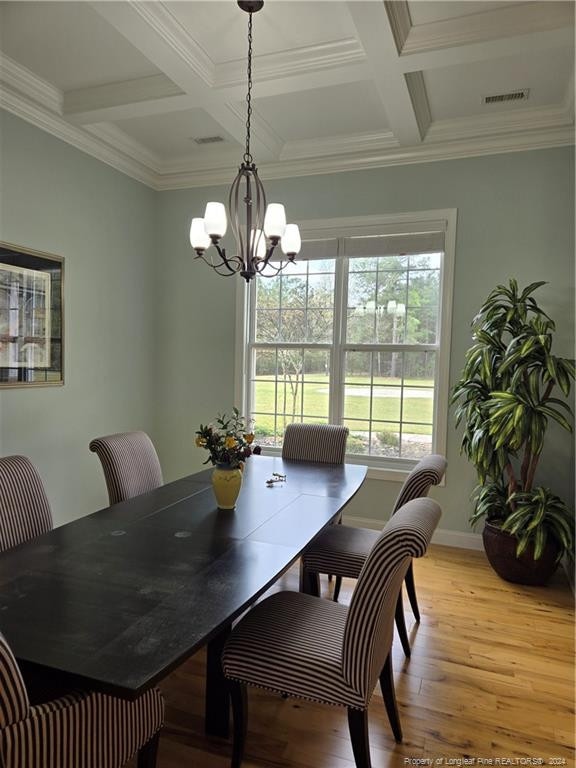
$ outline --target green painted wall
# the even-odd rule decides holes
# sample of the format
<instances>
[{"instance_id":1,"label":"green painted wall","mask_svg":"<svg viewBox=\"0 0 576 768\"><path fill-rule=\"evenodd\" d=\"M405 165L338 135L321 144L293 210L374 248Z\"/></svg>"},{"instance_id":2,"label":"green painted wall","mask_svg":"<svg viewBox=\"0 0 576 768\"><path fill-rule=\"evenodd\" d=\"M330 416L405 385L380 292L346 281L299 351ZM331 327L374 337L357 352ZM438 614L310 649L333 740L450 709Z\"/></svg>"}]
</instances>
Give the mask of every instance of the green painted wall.
<instances>
[{"instance_id":1,"label":"green painted wall","mask_svg":"<svg viewBox=\"0 0 576 768\"><path fill-rule=\"evenodd\" d=\"M0 454L25 453L36 464L45 482L57 524L88 513L106 504L106 493L98 460L86 448L92 436L141 427L150 433L157 446L167 481L199 468L205 455L193 446L196 426L234 404L234 363L236 278L220 278L194 259L187 240L190 216L201 214L207 199L227 199L227 187L156 193L13 116L0 112L0 240L65 256L66 381L64 387L4 390L0 392ZM539 292L543 304L558 324L557 353L574 354L574 230L573 149L562 148L462 160L266 182L268 198L285 201L291 220L449 208L458 208L458 220L451 361L451 381L457 377L470 340L469 323L476 309L495 284L515 275L522 284L544 278L550 283ZM445 486L433 492L444 508L443 528L466 532L474 474L458 453L459 438L450 424L448 444L449 469ZM571 437L553 429L540 479L568 499L574 496L574 451ZM348 510L359 517L385 518L398 490L398 484L371 479Z\"/></svg>"},{"instance_id":2,"label":"green painted wall","mask_svg":"<svg viewBox=\"0 0 576 768\"><path fill-rule=\"evenodd\" d=\"M154 433L156 320L161 305L155 281L156 193L98 161L9 114L0 112L0 240L64 256L65 260L65 383L63 387L5 389L0 392L0 455L23 453L31 458L43 478L57 524L86 514L107 504L107 494L98 458L87 449L91 437L138 427Z\"/></svg>"},{"instance_id":3,"label":"green painted wall","mask_svg":"<svg viewBox=\"0 0 576 768\"><path fill-rule=\"evenodd\" d=\"M267 198L285 202L290 221L457 207L458 216L451 359L451 382L459 375L470 339L470 320L482 301L496 284L514 276L523 284L542 279L550 283L539 291L541 303L558 324L556 353L574 356L574 229L573 148L561 148L357 172L279 180L266 182ZM163 257L164 311L160 320L162 331L158 357L163 373L159 386L159 442L170 474L176 476L198 467L204 455L192 445L196 425L233 404L234 326L235 278L218 278L201 262L195 262L187 240L190 217L202 214L207 199L227 200L227 189L222 187L165 192L160 195L159 220L159 250ZM433 491L445 510L441 527L468 533L469 495L476 481L473 471L459 455L459 438L450 422L448 437L449 468L445 487ZM540 478L567 499L573 499L574 475L574 448L570 436L553 429ZM371 479L348 510L356 516L385 519L398 490L398 484Z\"/></svg>"}]
</instances>

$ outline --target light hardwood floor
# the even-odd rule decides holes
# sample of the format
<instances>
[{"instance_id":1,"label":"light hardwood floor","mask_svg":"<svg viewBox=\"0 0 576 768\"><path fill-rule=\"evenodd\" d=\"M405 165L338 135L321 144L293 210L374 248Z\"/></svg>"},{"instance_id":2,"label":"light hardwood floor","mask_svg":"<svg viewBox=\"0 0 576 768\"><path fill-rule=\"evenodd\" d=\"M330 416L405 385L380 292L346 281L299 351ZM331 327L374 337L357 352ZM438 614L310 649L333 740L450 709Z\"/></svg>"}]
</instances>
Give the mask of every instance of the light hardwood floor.
<instances>
[{"instance_id":1,"label":"light hardwood floor","mask_svg":"<svg viewBox=\"0 0 576 768\"><path fill-rule=\"evenodd\" d=\"M482 765L478 759L493 760L492 765L528 764L515 758L541 758L543 765L574 765L574 601L569 587L560 572L547 588L527 588L506 583L493 573L483 554L432 545L426 557L413 563L422 619L417 626L408 607L405 611L413 648L411 661L406 661L396 637L393 652L396 686L405 742L398 746L393 740L378 687L370 706L370 732L373 768L410 766L409 759L431 758L437 765L466 765L457 759L474 758L468 765ZM244 768L354 768L345 710L299 701L249 689L249 730ZM167 701L167 720L160 744L158 768L228 768L231 743L203 736L204 654L199 652L161 685ZM294 569L278 583L278 588L297 589L297 575ZM348 603L355 582L345 580L340 600ZM496 761L501 757L515 762Z\"/></svg>"}]
</instances>

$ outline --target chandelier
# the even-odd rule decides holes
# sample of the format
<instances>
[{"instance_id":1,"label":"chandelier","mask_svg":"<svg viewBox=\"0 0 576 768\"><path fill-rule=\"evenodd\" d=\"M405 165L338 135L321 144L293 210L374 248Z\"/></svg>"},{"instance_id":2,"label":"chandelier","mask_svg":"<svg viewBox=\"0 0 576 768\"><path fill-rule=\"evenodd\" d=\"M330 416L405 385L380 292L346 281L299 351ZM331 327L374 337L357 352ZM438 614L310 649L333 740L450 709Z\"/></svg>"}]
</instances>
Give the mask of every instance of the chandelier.
<instances>
[{"instance_id":1,"label":"chandelier","mask_svg":"<svg viewBox=\"0 0 576 768\"><path fill-rule=\"evenodd\" d=\"M237 251L236 255L228 256L225 249L219 245L227 230L226 208L222 202L207 202L204 218L193 218L190 229L190 242L197 255L219 274L225 276L239 273L248 282L258 274L268 277L276 276L288 262L293 262L302 245L297 224L287 224L284 206L278 203L266 204L265 192L250 150L251 127L252 55L252 15L264 6L263 0L238 0L237 5L249 15L248 30L247 93L246 97L247 111L245 150L242 163L230 189L228 204L229 214ZM271 263L271 258L278 243L288 260ZM210 251L211 259L206 258L205 252L212 245L215 251Z\"/></svg>"}]
</instances>

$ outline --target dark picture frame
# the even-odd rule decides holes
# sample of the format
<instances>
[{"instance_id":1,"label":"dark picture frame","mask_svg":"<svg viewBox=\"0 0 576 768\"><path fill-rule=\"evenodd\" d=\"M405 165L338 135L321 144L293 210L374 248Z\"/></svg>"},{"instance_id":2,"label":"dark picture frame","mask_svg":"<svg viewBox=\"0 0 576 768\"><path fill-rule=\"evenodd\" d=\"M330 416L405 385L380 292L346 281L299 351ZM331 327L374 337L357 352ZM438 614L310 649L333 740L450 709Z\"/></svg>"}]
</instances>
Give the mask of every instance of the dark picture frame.
<instances>
[{"instance_id":1,"label":"dark picture frame","mask_svg":"<svg viewBox=\"0 0 576 768\"><path fill-rule=\"evenodd\" d=\"M63 301L64 279L64 259L58 256L7 243L0 242L0 388L31 386L61 386L64 382L64 322Z\"/></svg>"}]
</instances>

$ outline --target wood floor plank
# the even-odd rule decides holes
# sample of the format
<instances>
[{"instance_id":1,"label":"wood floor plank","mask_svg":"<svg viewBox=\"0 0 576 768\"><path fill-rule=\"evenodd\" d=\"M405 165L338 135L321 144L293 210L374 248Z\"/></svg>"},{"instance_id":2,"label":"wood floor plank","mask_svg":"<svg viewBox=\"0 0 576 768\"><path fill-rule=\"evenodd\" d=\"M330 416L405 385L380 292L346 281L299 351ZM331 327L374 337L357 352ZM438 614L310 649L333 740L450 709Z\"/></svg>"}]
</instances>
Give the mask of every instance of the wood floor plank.
<instances>
[{"instance_id":1,"label":"wood floor plank","mask_svg":"<svg viewBox=\"0 0 576 768\"><path fill-rule=\"evenodd\" d=\"M393 651L393 667L405 742L398 746L393 740L379 690L375 691L369 711L373 768L409 768L411 759L443 760L442 765L456 765L465 758L525 760L529 758L557 758L570 768L574 765L574 599L566 580L559 571L548 588L530 588L506 583L494 574L482 553L432 546L426 557L413 563L422 621L417 625L405 600L407 625L412 644L412 659L406 660L396 636ZM243 768L354 768L345 710L281 697L262 691L250 691L249 729ZM231 748L230 741L206 737L203 732L204 680L205 653L193 657L161 684L167 703L166 726L160 741L158 768L229 768ZM297 589L298 575L295 568L276 585L276 589ZM349 603L355 582L344 579L340 602ZM323 591L329 595L326 583L322 578Z\"/></svg>"}]
</instances>

